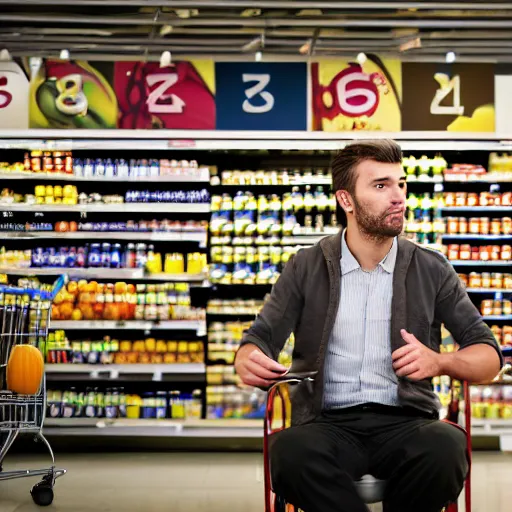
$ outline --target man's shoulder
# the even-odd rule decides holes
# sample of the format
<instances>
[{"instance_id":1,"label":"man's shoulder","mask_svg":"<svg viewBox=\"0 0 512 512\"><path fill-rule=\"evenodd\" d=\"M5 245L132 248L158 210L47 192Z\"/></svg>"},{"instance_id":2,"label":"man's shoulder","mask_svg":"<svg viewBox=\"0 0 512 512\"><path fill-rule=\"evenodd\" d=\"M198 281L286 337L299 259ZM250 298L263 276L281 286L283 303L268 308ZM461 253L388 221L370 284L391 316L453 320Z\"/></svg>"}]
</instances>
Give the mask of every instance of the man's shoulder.
<instances>
[{"instance_id":1,"label":"man's shoulder","mask_svg":"<svg viewBox=\"0 0 512 512\"><path fill-rule=\"evenodd\" d=\"M406 244L414 249L413 257L422 265L432 268L438 268L441 270L450 267L450 263L446 256L436 249L428 246L423 245L411 240L406 239L402 239L402 244Z\"/></svg>"}]
</instances>

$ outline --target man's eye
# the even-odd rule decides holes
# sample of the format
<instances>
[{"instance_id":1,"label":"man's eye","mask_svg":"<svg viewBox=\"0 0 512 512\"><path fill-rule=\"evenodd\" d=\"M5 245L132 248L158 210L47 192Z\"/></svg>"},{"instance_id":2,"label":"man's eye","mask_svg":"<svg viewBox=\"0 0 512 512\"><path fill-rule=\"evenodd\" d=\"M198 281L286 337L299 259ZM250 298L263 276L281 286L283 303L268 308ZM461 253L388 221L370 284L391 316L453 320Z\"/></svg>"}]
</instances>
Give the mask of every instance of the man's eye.
<instances>
[{"instance_id":1,"label":"man's eye","mask_svg":"<svg viewBox=\"0 0 512 512\"><path fill-rule=\"evenodd\" d=\"M384 187L384 185L382 184L378 184L377 183L376 188L381 189L385 188Z\"/></svg>"}]
</instances>

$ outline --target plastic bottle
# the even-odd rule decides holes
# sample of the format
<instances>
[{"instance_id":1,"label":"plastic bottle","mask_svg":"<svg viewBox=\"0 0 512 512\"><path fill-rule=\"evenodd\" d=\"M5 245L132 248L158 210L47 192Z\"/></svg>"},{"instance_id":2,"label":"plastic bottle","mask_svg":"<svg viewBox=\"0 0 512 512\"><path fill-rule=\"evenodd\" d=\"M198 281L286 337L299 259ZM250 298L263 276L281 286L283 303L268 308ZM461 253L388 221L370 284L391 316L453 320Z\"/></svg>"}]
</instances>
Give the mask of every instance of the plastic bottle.
<instances>
[{"instance_id":1,"label":"plastic bottle","mask_svg":"<svg viewBox=\"0 0 512 512\"><path fill-rule=\"evenodd\" d=\"M126 250L125 251L123 259L123 264L124 268L135 268L135 247L133 243L129 243Z\"/></svg>"},{"instance_id":2,"label":"plastic bottle","mask_svg":"<svg viewBox=\"0 0 512 512\"><path fill-rule=\"evenodd\" d=\"M110 243L103 243L102 245L101 258L101 267L106 268L110 268L111 256L111 247Z\"/></svg>"},{"instance_id":3,"label":"plastic bottle","mask_svg":"<svg viewBox=\"0 0 512 512\"><path fill-rule=\"evenodd\" d=\"M135 256L135 268L144 268L146 264L147 258L146 249L146 245L142 243L141 244L137 244Z\"/></svg>"},{"instance_id":4,"label":"plastic bottle","mask_svg":"<svg viewBox=\"0 0 512 512\"><path fill-rule=\"evenodd\" d=\"M119 244L114 244L111 252L110 259L110 268L117 268L115 269L121 268L122 261L121 260L121 245Z\"/></svg>"}]
</instances>

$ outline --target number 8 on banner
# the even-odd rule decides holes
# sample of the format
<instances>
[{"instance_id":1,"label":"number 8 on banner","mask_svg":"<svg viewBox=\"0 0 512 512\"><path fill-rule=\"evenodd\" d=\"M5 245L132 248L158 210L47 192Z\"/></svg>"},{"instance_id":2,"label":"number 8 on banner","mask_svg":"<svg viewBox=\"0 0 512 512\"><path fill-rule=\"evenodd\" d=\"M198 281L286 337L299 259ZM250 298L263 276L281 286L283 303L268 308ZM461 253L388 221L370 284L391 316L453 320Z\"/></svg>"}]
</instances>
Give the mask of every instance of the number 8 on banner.
<instances>
[{"instance_id":1,"label":"number 8 on banner","mask_svg":"<svg viewBox=\"0 0 512 512\"><path fill-rule=\"evenodd\" d=\"M0 129L27 129L29 126L29 83L28 79L23 71L17 63L11 61L5 62L0 60Z\"/></svg>"}]
</instances>

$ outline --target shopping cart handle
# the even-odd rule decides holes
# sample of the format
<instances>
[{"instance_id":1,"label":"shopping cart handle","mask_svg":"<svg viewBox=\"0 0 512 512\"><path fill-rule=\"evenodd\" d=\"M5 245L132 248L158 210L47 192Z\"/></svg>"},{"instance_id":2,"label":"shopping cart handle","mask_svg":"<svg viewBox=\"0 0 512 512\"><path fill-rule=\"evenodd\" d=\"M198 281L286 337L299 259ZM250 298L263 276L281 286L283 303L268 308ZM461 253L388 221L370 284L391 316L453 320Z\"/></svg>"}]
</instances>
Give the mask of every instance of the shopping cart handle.
<instances>
[{"instance_id":1,"label":"shopping cart handle","mask_svg":"<svg viewBox=\"0 0 512 512\"><path fill-rule=\"evenodd\" d=\"M52 303L56 296L62 289L66 284L68 281L68 276L67 274L63 274L59 276L59 277L54 283L52 288L51 297L50 296Z\"/></svg>"}]
</instances>

